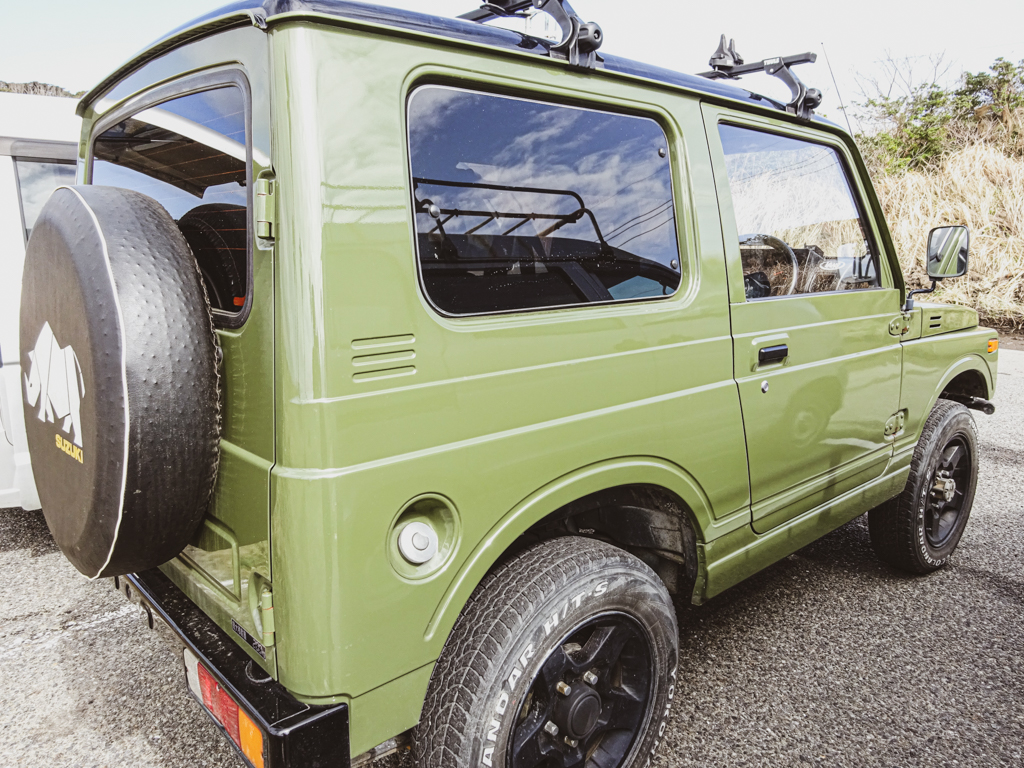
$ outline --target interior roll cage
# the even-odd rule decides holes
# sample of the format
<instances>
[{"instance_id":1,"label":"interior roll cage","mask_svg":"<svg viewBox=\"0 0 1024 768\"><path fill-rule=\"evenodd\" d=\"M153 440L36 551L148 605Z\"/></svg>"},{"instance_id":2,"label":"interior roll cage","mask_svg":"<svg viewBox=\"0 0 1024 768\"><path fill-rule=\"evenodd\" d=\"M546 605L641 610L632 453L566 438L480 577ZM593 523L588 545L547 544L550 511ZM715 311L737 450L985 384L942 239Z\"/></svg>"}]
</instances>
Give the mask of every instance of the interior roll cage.
<instances>
[{"instance_id":1,"label":"interior roll cage","mask_svg":"<svg viewBox=\"0 0 1024 768\"><path fill-rule=\"evenodd\" d=\"M443 227L453 219L463 216L484 218L481 223L460 234L468 236L475 233L490 223L502 219L521 219L518 223L499 235L506 237L530 221L552 221L551 226L538 233L537 237L548 237L566 225L578 222L585 217L589 218L600 245L600 257L613 258L616 251L607 243L595 216L578 193L571 190L560 190L475 182L451 181L418 177L414 179L414 196L420 185L501 191L567 197L573 198L578 205L577 209L568 213L508 212L481 210L467 210L456 208L446 208L439 206L429 199L416 198L418 211L430 215L437 223L431 233L438 232L443 236L448 236Z\"/></svg>"}]
</instances>

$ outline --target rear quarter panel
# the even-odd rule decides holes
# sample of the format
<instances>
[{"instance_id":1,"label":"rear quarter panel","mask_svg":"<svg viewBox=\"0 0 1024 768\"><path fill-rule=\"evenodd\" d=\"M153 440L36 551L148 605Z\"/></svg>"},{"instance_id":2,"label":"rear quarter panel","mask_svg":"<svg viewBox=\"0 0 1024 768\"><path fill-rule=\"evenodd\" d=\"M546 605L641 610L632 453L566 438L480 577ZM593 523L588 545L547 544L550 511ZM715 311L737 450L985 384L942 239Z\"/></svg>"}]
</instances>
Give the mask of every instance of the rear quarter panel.
<instances>
[{"instance_id":1,"label":"rear quarter panel","mask_svg":"<svg viewBox=\"0 0 1024 768\"><path fill-rule=\"evenodd\" d=\"M372 33L294 24L273 28L276 163L280 182L277 291L278 461L272 480L272 532L280 681L314 702L365 695L353 701L353 751L395 735L363 714L375 710L395 728L415 724L430 670L466 598L499 554L522 530L579 493L659 477L689 502L706 531L725 531L749 524L745 450L732 362L724 256L706 140L697 102L665 91L641 89L614 79L570 73L558 64L473 55L426 42L383 40ZM657 117L670 138L684 282L675 297L643 303L470 319L443 318L427 305L418 288L405 125L406 95L422 77L642 113ZM451 499L462 522L458 549L442 571L418 582L402 578L391 568L384 549L389 531L402 505L426 492ZM385 703L382 685L405 674L419 680L409 701ZM366 354L395 353L397 359L367 378Z\"/></svg>"}]
</instances>

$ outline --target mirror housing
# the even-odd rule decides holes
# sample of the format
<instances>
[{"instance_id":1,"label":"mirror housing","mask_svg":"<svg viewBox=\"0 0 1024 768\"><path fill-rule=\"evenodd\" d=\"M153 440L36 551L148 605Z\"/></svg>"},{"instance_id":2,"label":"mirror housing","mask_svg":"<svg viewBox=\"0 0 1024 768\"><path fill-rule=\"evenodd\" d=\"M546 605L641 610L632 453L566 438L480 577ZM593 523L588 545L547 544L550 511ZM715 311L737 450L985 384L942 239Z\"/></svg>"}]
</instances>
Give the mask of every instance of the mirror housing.
<instances>
[{"instance_id":1,"label":"mirror housing","mask_svg":"<svg viewBox=\"0 0 1024 768\"><path fill-rule=\"evenodd\" d=\"M968 269L969 231L965 226L947 226L933 229L929 232L926 265L928 277L934 281L963 276Z\"/></svg>"}]
</instances>

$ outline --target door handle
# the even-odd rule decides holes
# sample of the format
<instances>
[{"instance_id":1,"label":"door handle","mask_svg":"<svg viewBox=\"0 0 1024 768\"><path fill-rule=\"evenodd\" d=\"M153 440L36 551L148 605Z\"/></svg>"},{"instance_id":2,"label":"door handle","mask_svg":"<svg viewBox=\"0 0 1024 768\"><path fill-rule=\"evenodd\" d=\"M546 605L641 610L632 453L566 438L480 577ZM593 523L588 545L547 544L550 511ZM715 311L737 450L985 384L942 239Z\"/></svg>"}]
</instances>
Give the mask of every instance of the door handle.
<instances>
[{"instance_id":1,"label":"door handle","mask_svg":"<svg viewBox=\"0 0 1024 768\"><path fill-rule=\"evenodd\" d=\"M758 364L763 365L781 362L785 360L788 356L788 345L776 345L759 349L758 354Z\"/></svg>"}]
</instances>

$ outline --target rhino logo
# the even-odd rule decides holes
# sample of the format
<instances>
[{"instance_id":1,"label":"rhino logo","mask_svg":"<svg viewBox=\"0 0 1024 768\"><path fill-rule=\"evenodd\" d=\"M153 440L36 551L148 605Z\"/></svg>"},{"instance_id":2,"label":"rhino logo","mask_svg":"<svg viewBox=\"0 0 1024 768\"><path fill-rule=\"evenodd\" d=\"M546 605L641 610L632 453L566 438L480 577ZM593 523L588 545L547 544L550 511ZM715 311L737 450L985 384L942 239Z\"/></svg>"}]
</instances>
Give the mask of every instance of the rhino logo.
<instances>
[{"instance_id":1,"label":"rhino logo","mask_svg":"<svg viewBox=\"0 0 1024 768\"><path fill-rule=\"evenodd\" d=\"M74 445L82 448L81 399L85 393L84 383L81 367L72 346L61 348L48 321L42 328L33 350L28 353L29 371L24 376L26 402L33 407L39 405L37 416L40 421L51 422L63 419L62 431L71 436Z\"/></svg>"}]
</instances>

